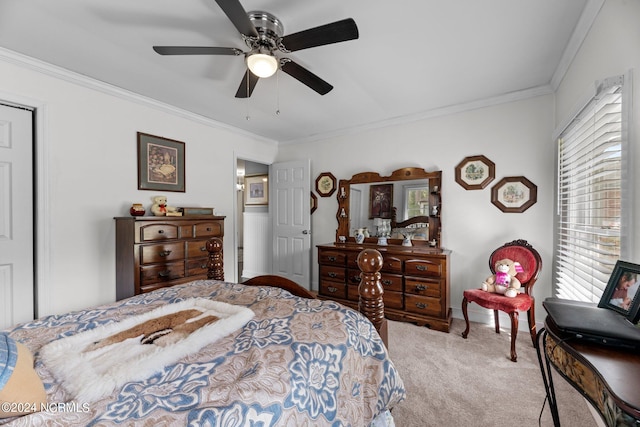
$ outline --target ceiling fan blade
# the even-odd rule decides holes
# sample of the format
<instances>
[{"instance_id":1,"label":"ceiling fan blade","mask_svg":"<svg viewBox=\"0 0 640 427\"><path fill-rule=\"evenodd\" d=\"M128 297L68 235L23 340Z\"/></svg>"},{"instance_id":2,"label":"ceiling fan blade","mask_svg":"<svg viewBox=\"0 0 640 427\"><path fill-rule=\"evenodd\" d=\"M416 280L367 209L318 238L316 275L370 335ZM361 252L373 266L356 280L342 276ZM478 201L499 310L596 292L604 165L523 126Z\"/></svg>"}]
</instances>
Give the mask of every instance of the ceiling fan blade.
<instances>
[{"instance_id":1,"label":"ceiling fan blade","mask_svg":"<svg viewBox=\"0 0 640 427\"><path fill-rule=\"evenodd\" d=\"M216 0L216 2L223 11L238 30L242 34L246 36L251 36L258 37L258 33L255 27L248 17L247 13L238 0Z\"/></svg>"},{"instance_id":2,"label":"ceiling fan blade","mask_svg":"<svg viewBox=\"0 0 640 427\"><path fill-rule=\"evenodd\" d=\"M205 47L183 46L153 46L154 51L162 55L241 55L243 52L239 49L235 48L217 47Z\"/></svg>"},{"instance_id":3,"label":"ceiling fan blade","mask_svg":"<svg viewBox=\"0 0 640 427\"><path fill-rule=\"evenodd\" d=\"M242 81L239 87L235 96L237 98L246 98L250 97L259 79L259 78L247 69L245 73Z\"/></svg>"},{"instance_id":4,"label":"ceiling fan blade","mask_svg":"<svg viewBox=\"0 0 640 427\"><path fill-rule=\"evenodd\" d=\"M355 22L351 17L343 20L291 34L282 38L282 43L287 50L292 52L303 49L341 42L356 39L360 36Z\"/></svg>"},{"instance_id":5,"label":"ceiling fan blade","mask_svg":"<svg viewBox=\"0 0 640 427\"><path fill-rule=\"evenodd\" d=\"M305 68L292 61L288 60L281 65L281 69L286 73L312 89L321 95L324 95L332 90L333 86L322 79Z\"/></svg>"}]
</instances>

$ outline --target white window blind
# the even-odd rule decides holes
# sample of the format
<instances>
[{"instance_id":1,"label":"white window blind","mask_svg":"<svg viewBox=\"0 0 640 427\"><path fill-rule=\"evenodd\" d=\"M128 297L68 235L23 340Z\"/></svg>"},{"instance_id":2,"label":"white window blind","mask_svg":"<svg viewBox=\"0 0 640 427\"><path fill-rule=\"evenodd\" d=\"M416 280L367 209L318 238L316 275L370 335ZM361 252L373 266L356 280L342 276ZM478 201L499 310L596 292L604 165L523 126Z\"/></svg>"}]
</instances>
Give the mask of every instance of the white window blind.
<instances>
[{"instance_id":1,"label":"white window blind","mask_svg":"<svg viewBox=\"0 0 640 427\"><path fill-rule=\"evenodd\" d=\"M560 135L558 141L557 210L554 261L554 294L561 298L598 303L616 262L621 256L624 236L620 231L626 228L624 211L627 202L623 196L626 189L627 147L623 108L623 77L604 80L595 95Z\"/></svg>"}]
</instances>

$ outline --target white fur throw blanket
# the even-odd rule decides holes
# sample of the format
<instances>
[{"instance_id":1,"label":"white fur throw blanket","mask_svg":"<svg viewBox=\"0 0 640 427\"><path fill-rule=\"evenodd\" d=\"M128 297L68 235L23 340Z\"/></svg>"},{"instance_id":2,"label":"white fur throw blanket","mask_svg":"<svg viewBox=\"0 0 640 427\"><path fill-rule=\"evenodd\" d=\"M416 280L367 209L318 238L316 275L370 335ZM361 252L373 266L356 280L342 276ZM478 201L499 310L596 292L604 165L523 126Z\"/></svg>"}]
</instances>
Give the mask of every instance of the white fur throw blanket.
<instances>
[{"instance_id":1,"label":"white fur throw blanket","mask_svg":"<svg viewBox=\"0 0 640 427\"><path fill-rule=\"evenodd\" d=\"M143 314L51 342L41 349L40 354L43 363L73 396L77 400L84 402L92 402L110 393L127 382L144 380L187 355L193 353L242 327L255 316L249 308L201 298L193 298L180 302L166 305ZM185 324L207 316L215 316L219 319L200 327L186 335L174 334L168 341L161 333L158 342L142 343L144 336L140 335L94 349L95 343L136 327L146 322L186 310L199 310L202 314L185 322Z\"/></svg>"}]
</instances>

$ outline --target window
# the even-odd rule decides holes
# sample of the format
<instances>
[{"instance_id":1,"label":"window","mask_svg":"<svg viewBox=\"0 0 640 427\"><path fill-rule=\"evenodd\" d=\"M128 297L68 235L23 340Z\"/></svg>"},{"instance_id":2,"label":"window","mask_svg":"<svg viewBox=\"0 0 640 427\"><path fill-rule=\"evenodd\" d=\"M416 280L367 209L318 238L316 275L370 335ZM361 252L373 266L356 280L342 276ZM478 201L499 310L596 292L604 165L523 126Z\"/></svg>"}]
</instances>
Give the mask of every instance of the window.
<instances>
[{"instance_id":1,"label":"window","mask_svg":"<svg viewBox=\"0 0 640 427\"><path fill-rule=\"evenodd\" d=\"M624 230L627 226L627 166L628 150L625 121L628 113L624 88L623 76L605 80L599 84L595 94L561 133L558 139L557 189L557 209L554 258L554 293L557 297L581 301L598 302L617 260L626 255L623 250L626 246Z\"/></svg>"},{"instance_id":2,"label":"window","mask_svg":"<svg viewBox=\"0 0 640 427\"><path fill-rule=\"evenodd\" d=\"M417 216L424 216L429 215L429 190L428 185L420 185L418 186L404 186L404 218L407 219Z\"/></svg>"}]
</instances>

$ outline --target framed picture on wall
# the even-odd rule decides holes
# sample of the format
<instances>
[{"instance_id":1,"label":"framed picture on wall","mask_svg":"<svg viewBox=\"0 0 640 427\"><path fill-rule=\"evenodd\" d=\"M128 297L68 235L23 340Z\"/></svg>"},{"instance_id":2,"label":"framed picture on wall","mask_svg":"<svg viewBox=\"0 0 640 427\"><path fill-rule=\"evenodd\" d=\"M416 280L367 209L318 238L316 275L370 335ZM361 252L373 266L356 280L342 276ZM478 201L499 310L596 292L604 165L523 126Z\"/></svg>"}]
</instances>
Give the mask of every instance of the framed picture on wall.
<instances>
[{"instance_id":1,"label":"framed picture on wall","mask_svg":"<svg viewBox=\"0 0 640 427\"><path fill-rule=\"evenodd\" d=\"M370 186L369 219L378 218L383 218L387 219L392 217L393 193L393 184L376 184Z\"/></svg>"},{"instance_id":2,"label":"framed picture on wall","mask_svg":"<svg viewBox=\"0 0 640 427\"><path fill-rule=\"evenodd\" d=\"M263 174L261 175L245 176L244 183L245 205L268 205L268 175Z\"/></svg>"},{"instance_id":3,"label":"framed picture on wall","mask_svg":"<svg viewBox=\"0 0 640 427\"><path fill-rule=\"evenodd\" d=\"M334 175L329 172L322 172L317 178L315 183L316 185L316 192L322 197L328 197L332 195L336 190L336 179Z\"/></svg>"},{"instance_id":4,"label":"framed picture on wall","mask_svg":"<svg viewBox=\"0 0 640 427\"><path fill-rule=\"evenodd\" d=\"M640 274L640 265L618 260L611 275L598 305L600 307L610 309L618 312L625 316L631 323L637 323L640 317L640 296L638 279Z\"/></svg>"},{"instance_id":5,"label":"framed picture on wall","mask_svg":"<svg viewBox=\"0 0 640 427\"><path fill-rule=\"evenodd\" d=\"M139 132L137 133L138 155L138 190L151 190L181 192L185 192L185 146L184 142L174 140Z\"/></svg>"},{"instance_id":6,"label":"framed picture on wall","mask_svg":"<svg viewBox=\"0 0 640 427\"><path fill-rule=\"evenodd\" d=\"M492 187L491 202L503 212L512 213L520 213L525 211L537 202L537 186L523 176L516 176L512 177L507 177L503 178Z\"/></svg>"},{"instance_id":7,"label":"framed picture on wall","mask_svg":"<svg viewBox=\"0 0 640 427\"><path fill-rule=\"evenodd\" d=\"M495 163L482 155L475 156L466 157L455 167L455 178L456 182L466 189L469 190L476 190L485 188L495 177Z\"/></svg>"},{"instance_id":8,"label":"framed picture on wall","mask_svg":"<svg viewBox=\"0 0 640 427\"><path fill-rule=\"evenodd\" d=\"M317 207L318 200L316 196L312 191L310 194L310 214L312 214L316 211Z\"/></svg>"}]
</instances>

